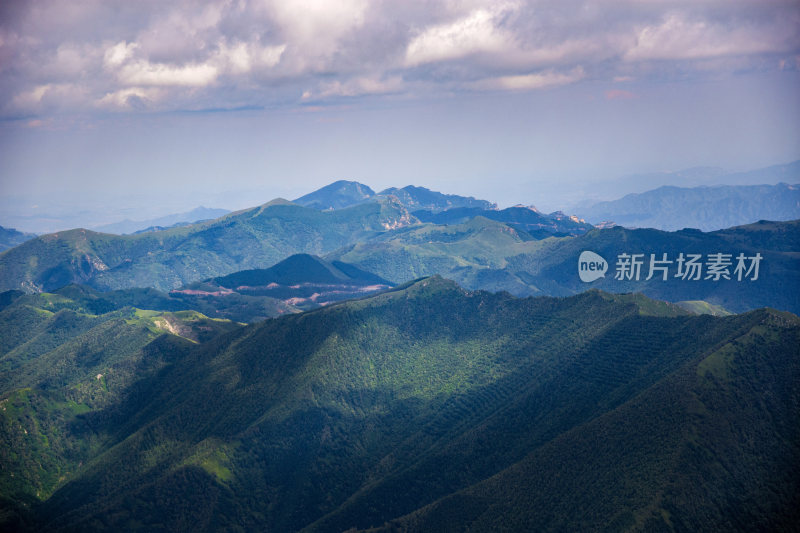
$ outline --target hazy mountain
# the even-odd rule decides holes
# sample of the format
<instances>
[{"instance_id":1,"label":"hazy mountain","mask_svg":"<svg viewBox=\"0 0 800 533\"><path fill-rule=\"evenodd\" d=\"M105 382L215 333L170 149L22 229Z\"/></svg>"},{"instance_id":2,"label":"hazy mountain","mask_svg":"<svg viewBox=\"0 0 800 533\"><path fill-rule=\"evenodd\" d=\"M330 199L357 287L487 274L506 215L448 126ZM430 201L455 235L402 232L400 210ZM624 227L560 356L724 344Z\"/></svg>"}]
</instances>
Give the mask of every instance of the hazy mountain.
<instances>
[{"instance_id":1,"label":"hazy mountain","mask_svg":"<svg viewBox=\"0 0 800 533\"><path fill-rule=\"evenodd\" d=\"M0 252L18 245L37 236L31 233L24 233L12 228L5 228L0 225Z\"/></svg>"},{"instance_id":2,"label":"hazy mountain","mask_svg":"<svg viewBox=\"0 0 800 533\"><path fill-rule=\"evenodd\" d=\"M16 329L16 346L32 342L43 347L23 365L9 369L0 418L4 527L42 531L92 531L141 529L151 531L339 531L377 527L415 531L466 530L587 530L602 524L618 530L783 530L796 525L799 457L797 383L800 379L800 318L768 309L731 317L693 316L677 307L634 295L610 295L593 290L570 298L514 298L509 295L465 291L441 278L428 278L374 297L216 333L199 345L166 332L150 340L125 333L105 353L94 348L92 332L118 318L74 313L66 301L14 303L0 312L4 323L24 323L26 313L37 318L31 327ZM124 316L131 332L159 326L133 309ZM43 346L59 336L57 353Z\"/></svg>"},{"instance_id":3,"label":"hazy mountain","mask_svg":"<svg viewBox=\"0 0 800 533\"><path fill-rule=\"evenodd\" d=\"M615 201L598 203L581 211L581 215L592 222L611 221L627 227L647 227L666 230L676 230L688 227L709 231L755 222L762 219L775 220L791 220L800 218L800 185L781 184L775 185L726 186L687 188L667 186L639 194L631 194Z\"/></svg>"},{"instance_id":4,"label":"hazy mountain","mask_svg":"<svg viewBox=\"0 0 800 533\"><path fill-rule=\"evenodd\" d=\"M671 172L657 172L624 176L607 184L614 190L622 190L634 193L645 192L654 188L665 186L688 188L725 185L732 186L738 186L787 183L793 184L800 183L800 160L785 164L781 164L743 172L732 172L716 167L698 167Z\"/></svg>"},{"instance_id":5,"label":"hazy mountain","mask_svg":"<svg viewBox=\"0 0 800 533\"><path fill-rule=\"evenodd\" d=\"M150 228L166 228L183 223L193 223L206 220L215 219L230 213L230 211L225 209L211 208L200 206L188 212L169 215L148 220L138 221L126 219L119 222L93 227L93 231L116 234L130 234Z\"/></svg>"},{"instance_id":6,"label":"hazy mountain","mask_svg":"<svg viewBox=\"0 0 800 533\"><path fill-rule=\"evenodd\" d=\"M376 194L371 188L358 182L341 180L321 188L293 201L297 204L322 210L339 209L361 204L365 202L391 198L398 201L410 211L419 210L428 210L436 212L447 209L463 207L486 209L493 209L497 205L490 202L469 197L442 193L416 186L408 186L401 188L388 188Z\"/></svg>"},{"instance_id":7,"label":"hazy mountain","mask_svg":"<svg viewBox=\"0 0 800 533\"><path fill-rule=\"evenodd\" d=\"M321 211L278 200L255 208L239 211L213 221L161 231L128 236L119 236L78 229L41 236L0 254L0 289L50 290L72 283L85 283L104 290L138 287L153 287L162 290L177 288L188 283L245 269L268 267L296 253L323 254L387 231L414 223L415 219L398 202L385 199L335 211Z\"/></svg>"},{"instance_id":8,"label":"hazy mountain","mask_svg":"<svg viewBox=\"0 0 800 533\"><path fill-rule=\"evenodd\" d=\"M346 262L395 284L439 273L471 289L506 290L516 295L570 295L593 286L612 292L640 291L650 296L671 301L702 300L735 312L768 306L800 313L800 264L794 253L800 244L797 222L765 223L708 233L696 231L664 232L653 230L630 231L619 228L592 231L576 237L532 239L529 233L479 215L460 225L422 224L394 199L381 199L342 209L323 211L279 201L228 215L215 221L134 236L116 236L77 230L38 237L0 255L0 289L51 290L72 283L84 283L103 290L146 287L168 290L242 270L268 267L296 253L326 255L325 260ZM752 258L761 253L760 278L754 281L730 279L675 279L676 262L680 254L700 254L704 262L714 253L728 254L727 278L734 272L739 254ZM610 273L589 285L581 282L577 274L578 256L586 249L600 254L608 262ZM614 280L618 255L642 254L641 280ZM660 276L647 281L650 253L660 258L666 253L673 272L665 282ZM538 214L527 208L512 208L510 213L522 212L538 220ZM559 224L578 224L565 217ZM436 216L447 217L447 211Z\"/></svg>"},{"instance_id":9,"label":"hazy mountain","mask_svg":"<svg viewBox=\"0 0 800 533\"><path fill-rule=\"evenodd\" d=\"M515 206L504 209L486 209L478 207L467 207L453 208L437 212L425 210L413 211L412 214L422 222L431 222L437 224L456 224L465 222L477 216L481 216L495 221L502 222L535 238L546 238L554 235L558 236L577 235L592 229L592 225L581 221L575 217L569 217L560 213L545 215L530 207Z\"/></svg>"},{"instance_id":10,"label":"hazy mountain","mask_svg":"<svg viewBox=\"0 0 800 533\"><path fill-rule=\"evenodd\" d=\"M728 173L718 179L716 184L740 185L765 184L774 184L785 183L796 184L800 183L800 160L791 163L778 165L742 172Z\"/></svg>"},{"instance_id":11,"label":"hazy mountain","mask_svg":"<svg viewBox=\"0 0 800 533\"><path fill-rule=\"evenodd\" d=\"M362 203L371 199L375 196L375 192L369 187L360 183L353 181L340 180L323 187L313 192L296 199L293 202L299 205L321 210L336 209L340 209Z\"/></svg>"},{"instance_id":12,"label":"hazy mountain","mask_svg":"<svg viewBox=\"0 0 800 533\"><path fill-rule=\"evenodd\" d=\"M708 233L697 230L670 232L648 229L630 230L619 227L592 231L576 237L531 241L509 226L480 217L463 224L448 226L423 225L410 227L344 248L331 254L327 258L351 263L399 284L418 277L441 274L471 289L505 290L517 295L543 295L566 296L594 287L611 292L641 292L651 297L670 301L701 300L737 312L768 306L800 313L800 260L795 252L800 248L800 222L765 222ZM676 277L680 253L701 255L702 265L709 261L709 254L728 254L727 279L706 279L708 272L702 270L699 280ZM582 282L578 275L578 259L585 250L596 252L606 260L608 271L604 277L589 283ZM619 254L642 254L639 279L615 279ZM750 259L761 253L758 280L752 281L746 276L739 282L734 272L739 253ZM663 271L654 270L654 276L648 281L651 253L659 260L667 253L668 280L663 280Z\"/></svg>"},{"instance_id":13,"label":"hazy mountain","mask_svg":"<svg viewBox=\"0 0 800 533\"><path fill-rule=\"evenodd\" d=\"M423 187L409 185L400 189L392 187L382 191L377 195L386 197L393 196L399 199L399 201L411 211L422 210L437 212L449 209L458 208L469 208L492 209L497 208L496 204L483 200L451 194L445 194L427 189Z\"/></svg>"}]
</instances>

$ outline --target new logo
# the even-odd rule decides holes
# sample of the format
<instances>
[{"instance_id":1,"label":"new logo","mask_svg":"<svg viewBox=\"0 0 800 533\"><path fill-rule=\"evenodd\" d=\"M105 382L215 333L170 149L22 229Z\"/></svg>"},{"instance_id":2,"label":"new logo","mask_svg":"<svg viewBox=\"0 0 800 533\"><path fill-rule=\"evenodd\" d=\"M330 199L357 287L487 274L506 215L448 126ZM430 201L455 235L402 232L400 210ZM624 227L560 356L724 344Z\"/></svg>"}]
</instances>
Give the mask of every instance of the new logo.
<instances>
[{"instance_id":1,"label":"new logo","mask_svg":"<svg viewBox=\"0 0 800 533\"><path fill-rule=\"evenodd\" d=\"M592 251L584 251L579 255L578 268L579 276L582 282L589 283L594 281L604 276L608 269L608 263L603 257Z\"/></svg>"}]
</instances>

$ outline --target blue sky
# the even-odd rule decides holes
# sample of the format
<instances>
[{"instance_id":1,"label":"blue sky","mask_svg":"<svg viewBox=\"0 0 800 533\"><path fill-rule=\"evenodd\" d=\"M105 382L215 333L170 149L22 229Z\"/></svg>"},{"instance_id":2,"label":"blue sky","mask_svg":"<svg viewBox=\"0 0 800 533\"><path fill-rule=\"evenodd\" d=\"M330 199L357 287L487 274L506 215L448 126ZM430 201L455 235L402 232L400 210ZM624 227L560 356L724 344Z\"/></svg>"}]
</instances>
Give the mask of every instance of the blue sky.
<instances>
[{"instance_id":1,"label":"blue sky","mask_svg":"<svg viewBox=\"0 0 800 533\"><path fill-rule=\"evenodd\" d=\"M356 179L376 189L411 184L487 198L502 205L535 204L549 211L591 197L612 197L627 192L614 186L616 176L706 166L743 170L800 159L800 4L795 1L674 0L453 2L321 1L134 2L90 1L75 3L13 0L0 5L0 210L0 222L41 213L84 213L84 221L101 223L191 209L198 204L235 209L281 196L293 198L337 179Z\"/></svg>"}]
</instances>

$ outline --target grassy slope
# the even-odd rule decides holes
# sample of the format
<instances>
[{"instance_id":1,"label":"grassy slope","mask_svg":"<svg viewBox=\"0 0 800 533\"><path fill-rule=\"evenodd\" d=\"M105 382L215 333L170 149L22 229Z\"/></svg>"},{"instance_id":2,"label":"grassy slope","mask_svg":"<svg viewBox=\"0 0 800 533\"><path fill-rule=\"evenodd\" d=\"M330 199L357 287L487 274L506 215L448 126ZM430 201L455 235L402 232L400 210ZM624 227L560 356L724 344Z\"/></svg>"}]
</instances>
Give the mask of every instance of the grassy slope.
<instances>
[{"instance_id":1,"label":"grassy slope","mask_svg":"<svg viewBox=\"0 0 800 533\"><path fill-rule=\"evenodd\" d=\"M517 295L543 294L559 296L574 294L593 287L612 292L642 292L653 298L671 301L698 300L736 312L768 306L800 313L800 259L797 254L800 244L800 222L765 222L709 233L695 231L665 232L651 229L629 230L620 227L591 231L579 237L526 241L505 225L478 217L465 224L446 226L425 225L413 227L338 251L329 256L358 266L396 282L403 282L425 275L441 274L473 289L505 290ZM657 276L648 282L644 280L648 273L645 265L640 281L621 281L614 279L616 256L621 253L641 253L660 257L664 252L674 261L680 252L708 254L717 252L763 256L758 280L686 281L672 278L666 282ZM577 259L583 250L594 251L609 260L609 273L590 285L581 282L577 274Z\"/></svg>"},{"instance_id":2,"label":"grassy slope","mask_svg":"<svg viewBox=\"0 0 800 533\"><path fill-rule=\"evenodd\" d=\"M133 287L154 287L163 290L178 287L190 282L249 268L264 268L298 252L322 254L385 231L391 225L408 223L411 219L403 208L389 201L370 203L336 211L323 212L279 201L259 207L234 213L213 221L157 232L128 236L118 236L79 229L42 236L0 254L0 289L52 290L70 283L88 283L103 290Z\"/></svg>"},{"instance_id":3,"label":"grassy slope","mask_svg":"<svg viewBox=\"0 0 800 533\"><path fill-rule=\"evenodd\" d=\"M98 431L91 417L118 404L134 384L162 367L191 345L239 327L228 321L212 320L194 311L167 313L126 308L99 315L89 313L80 301L56 294L24 295L0 312L0 330L4 333L0 350L0 435L3 443L0 458L3 473L0 477L0 495L23 502L31 498L44 499L73 474L111 438L108 432Z\"/></svg>"},{"instance_id":4,"label":"grassy slope","mask_svg":"<svg viewBox=\"0 0 800 533\"><path fill-rule=\"evenodd\" d=\"M437 274L455 280L466 287L488 290L506 290L518 294L530 294L538 292L536 287L531 287L514 272L507 270L508 258L523 255L533 255L549 246L550 240L540 241L530 240L504 224L481 217L477 217L465 223L449 226L429 224L407 228L330 254L327 258L340 260L357 266L397 283L405 282L415 278Z\"/></svg>"},{"instance_id":5,"label":"grassy slope","mask_svg":"<svg viewBox=\"0 0 800 533\"><path fill-rule=\"evenodd\" d=\"M378 296L262 323L210 341L151 379L148 397L131 398L121 409L132 415L114 429L119 443L98 456L50 498L42 511L51 528L180 530L251 529L290 531L306 527L324 532L376 526L473 487L530 459L587 427L596 428L589 446L599 465L614 458L616 414L651 396L646 426L630 426L629 446L651 450L652 435L674 434L679 450L693 441L685 429L693 414L678 407L693 400L693 389L667 386L681 383L702 360L716 361L731 346L755 357L740 364L737 353L732 358L745 381L772 367L786 370L758 377L751 388L734 382L729 396L755 407L743 412L712 397L703 403L711 422L719 413L737 427L759 413L758 379L776 392L760 430L786 431L785 421L796 415L797 317L762 312L732 317L688 316L678 308L636 296L610 295L593 291L569 299L515 299L503 294L469 293L435 277ZM769 474L777 463L787 458L787 447L766 437L761 441L738 440L738 434L712 432L702 443L722 447L757 476ZM750 518L769 521L786 506L786 479L777 479L776 491L763 491L756 478L742 478L720 471L717 487L727 498L726 482L740 482L746 491L766 497L771 507L747 507ZM611 485L641 482L655 492L671 487L657 455L651 465L646 454L627 469L602 471ZM560 462L540 461L542 479L554 479L595 459L577 455ZM563 507L590 505L587 491L553 493ZM703 462L689 457L680 472L688 476L702 475ZM727 503L712 499L709 523L716 524ZM676 499L674 505L696 517L706 513ZM665 441L665 455L673 454L672 441ZM713 377L720 374L719 365L709 363ZM422 525L428 515L412 515ZM656 392L666 387L675 397Z\"/></svg>"}]
</instances>

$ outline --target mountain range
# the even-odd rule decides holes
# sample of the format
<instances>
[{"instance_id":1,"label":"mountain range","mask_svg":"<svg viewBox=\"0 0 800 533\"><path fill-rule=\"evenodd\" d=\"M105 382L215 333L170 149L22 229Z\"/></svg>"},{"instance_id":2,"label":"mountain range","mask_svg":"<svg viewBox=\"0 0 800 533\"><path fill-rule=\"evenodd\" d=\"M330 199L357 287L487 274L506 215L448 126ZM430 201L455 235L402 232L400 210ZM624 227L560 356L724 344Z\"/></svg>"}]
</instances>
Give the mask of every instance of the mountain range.
<instances>
[{"instance_id":1,"label":"mountain range","mask_svg":"<svg viewBox=\"0 0 800 533\"><path fill-rule=\"evenodd\" d=\"M0 252L16 246L35 237L36 234L20 232L13 228L5 228L0 225Z\"/></svg>"},{"instance_id":2,"label":"mountain range","mask_svg":"<svg viewBox=\"0 0 800 533\"><path fill-rule=\"evenodd\" d=\"M496 204L484 200L432 191L424 187L408 186L401 188L390 187L376 194L369 186L353 181L339 180L294 200L296 204L321 210L340 209L368 202L391 197L410 210L428 210L436 212L461 207L487 209L496 208Z\"/></svg>"},{"instance_id":3,"label":"mountain range","mask_svg":"<svg viewBox=\"0 0 800 533\"><path fill-rule=\"evenodd\" d=\"M651 297L670 301L701 300L738 312L769 306L800 313L800 261L795 253L800 247L800 222L764 222L707 233L696 230L669 232L648 229L630 230L620 227L593 230L581 236L533 240L507 225L478 216L466 223L448 226L416 225L341 249L328 255L329 259L341 260L377 274L395 283L404 283L417 277L440 274L470 289L504 290L516 295L541 295L564 296L579 293L593 286L611 292L641 292ZM728 278L708 279L704 270L698 280L678 277L678 256L701 255L704 265L710 255L723 253L731 263L726 274ZM582 282L578 271L580 254L588 250L599 254L607 263L607 275L588 283ZM737 279L735 259L740 253L752 258L761 253L758 279ZM621 254L638 255L641 264L639 276L617 280L618 259ZM665 255L670 264L666 280L660 270L648 280L651 255L661 261Z\"/></svg>"},{"instance_id":4,"label":"mountain range","mask_svg":"<svg viewBox=\"0 0 800 533\"><path fill-rule=\"evenodd\" d=\"M675 306L636 295L613 295L594 290L568 298L516 298L504 293L470 292L435 276L378 295L243 327L190 314L163 314L129 308L95 316L66 297L28 294L0 310L3 331L15 333L3 342L2 408L0 412L3 524L6 529L49 531L215 531L220 530L303 531L582 530L783 530L797 523L798 466L800 462L797 391L800 374L800 319L790 314L766 309L722 318L692 315Z\"/></svg>"},{"instance_id":5,"label":"mountain range","mask_svg":"<svg viewBox=\"0 0 800 533\"><path fill-rule=\"evenodd\" d=\"M42 236L24 243L0 255L0 289L50 290L72 283L86 283L103 291L135 287L151 287L163 290L174 289L195 281L228 274L245 269L268 267L296 253L324 254L381 233L413 223L414 219L402 205L389 198L340 210L322 211L304 207L282 200L276 200L258 207L235 212L215 220L161 231L122 236L100 233L79 229Z\"/></svg>"},{"instance_id":6,"label":"mountain range","mask_svg":"<svg viewBox=\"0 0 800 533\"><path fill-rule=\"evenodd\" d=\"M163 229L182 224L189 224L201 221L215 219L223 216L231 212L225 209L213 208L208 208L201 206L187 212L174 214L142 221L137 221L126 219L119 222L93 227L92 229L97 232L117 234L131 234L142 231L148 230Z\"/></svg>"},{"instance_id":7,"label":"mountain range","mask_svg":"<svg viewBox=\"0 0 800 533\"><path fill-rule=\"evenodd\" d=\"M690 228L712 231L765 219L782 221L800 219L800 185L782 183L774 185L721 186L687 188L666 186L643 193L626 195L623 199L607 202L602 202L581 210L581 215L591 222L611 221L627 227L655 228L669 231Z\"/></svg>"},{"instance_id":8,"label":"mountain range","mask_svg":"<svg viewBox=\"0 0 800 533\"><path fill-rule=\"evenodd\" d=\"M761 221L714 231L598 228L576 217L518 206L501 210L488 202L411 187L376 192L356 182L338 182L295 201L278 200L197 223L119 236L79 229L38 236L0 253L0 474L0 531L147 531L791 531L800 523L800 317L800 221Z\"/></svg>"},{"instance_id":9,"label":"mountain range","mask_svg":"<svg viewBox=\"0 0 800 533\"><path fill-rule=\"evenodd\" d=\"M38 237L0 254L0 290L50 291L71 283L86 284L102 291L146 287L169 291L243 270L267 268L297 253L314 254L330 261L342 261L395 285L437 273L454 280L469 289L504 290L516 295L570 295L594 286L612 292L637 291L666 301L702 300L736 313L768 305L800 313L800 268L796 254L800 239L798 222L764 222L712 232L689 230L670 232L646 229L630 230L618 227L578 233L589 226L569 219L555 223L526 207L494 211L459 209L437 213L414 212L427 219L454 223L423 223L392 197L340 209L321 211L280 200L195 225L129 236L119 236L76 230ZM676 277L680 253L700 255L705 262L713 254L725 254L729 263L724 278L695 280ZM585 249L600 254L607 262L610 274L588 285L580 281L577 270L578 258ZM619 254L640 254L643 272L634 279L615 279ZM760 278L753 280L736 279L734 259L741 254L751 259L760 253ZM647 279L650 257L669 260L672 275ZM549 230L573 228L577 234L553 233L541 229L544 222ZM487 219L486 214L509 222Z\"/></svg>"},{"instance_id":10,"label":"mountain range","mask_svg":"<svg viewBox=\"0 0 800 533\"><path fill-rule=\"evenodd\" d=\"M623 196L630 193L641 193L664 186L673 186L683 188L692 188L722 186L775 185L781 183L795 184L800 183L800 160L784 164L780 164L744 171L732 172L719 167L697 167L674 171L634 174L621 177L609 183L604 183L603 186L619 193L614 193Z\"/></svg>"}]
</instances>

